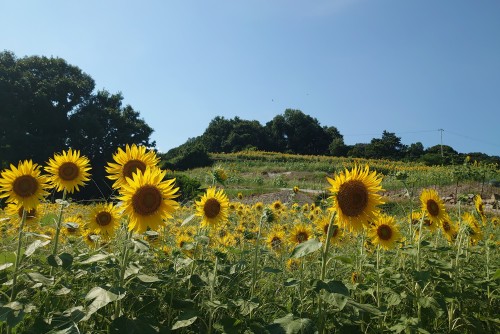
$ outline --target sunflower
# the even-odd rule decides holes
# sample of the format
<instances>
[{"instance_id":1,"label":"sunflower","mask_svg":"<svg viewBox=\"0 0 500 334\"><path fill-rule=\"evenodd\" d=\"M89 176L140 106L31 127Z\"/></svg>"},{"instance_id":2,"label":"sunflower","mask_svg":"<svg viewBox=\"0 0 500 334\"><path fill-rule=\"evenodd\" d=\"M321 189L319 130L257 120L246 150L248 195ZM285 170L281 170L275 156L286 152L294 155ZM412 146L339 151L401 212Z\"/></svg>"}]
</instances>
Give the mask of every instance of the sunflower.
<instances>
[{"instance_id":1,"label":"sunflower","mask_svg":"<svg viewBox=\"0 0 500 334\"><path fill-rule=\"evenodd\" d=\"M144 173L140 170L133 174L131 178L126 178L127 184L122 185L119 199L124 202L124 212L129 216L129 230L133 230L138 233L143 233L149 228L156 231L163 224L163 219L172 218L172 214L180 205L172 199L178 197L177 192L179 188L174 188L175 179L171 179L166 181L162 181L167 172L156 168L147 168Z\"/></svg>"},{"instance_id":2,"label":"sunflower","mask_svg":"<svg viewBox=\"0 0 500 334\"><path fill-rule=\"evenodd\" d=\"M196 215L202 218L201 226L216 226L220 223L225 222L228 218L228 214L229 200L227 196L222 189L217 191L215 187L210 187L202 197L199 201L196 201ZM243 208L237 211L243 213Z\"/></svg>"},{"instance_id":3,"label":"sunflower","mask_svg":"<svg viewBox=\"0 0 500 334\"><path fill-rule=\"evenodd\" d=\"M313 235L313 231L311 227L310 226L303 223L299 223L295 225L294 226L291 231L289 237L291 244L296 245L306 241L310 239Z\"/></svg>"},{"instance_id":4,"label":"sunflower","mask_svg":"<svg viewBox=\"0 0 500 334\"><path fill-rule=\"evenodd\" d=\"M397 241L401 240L401 234L397 225L396 225L394 217L385 215L380 215L376 221L374 226L368 230L368 235L370 239L374 245L379 245L386 250L394 247Z\"/></svg>"},{"instance_id":5,"label":"sunflower","mask_svg":"<svg viewBox=\"0 0 500 334\"><path fill-rule=\"evenodd\" d=\"M89 226L88 224L89 229L95 232L104 236L111 237L115 235L115 230L119 227L120 223L120 209L111 203L104 203L98 204L90 211L88 218Z\"/></svg>"},{"instance_id":6,"label":"sunflower","mask_svg":"<svg viewBox=\"0 0 500 334\"><path fill-rule=\"evenodd\" d=\"M318 219L315 223L316 229L320 237L320 240L325 240L327 236L330 219L329 217L324 217L320 219ZM338 225L334 224L332 224L333 231L331 233L330 243L334 244L338 244L343 234L342 231Z\"/></svg>"},{"instance_id":7,"label":"sunflower","mask_svg":"<svg viewBox=\"0 0 500 334\"><path fill-rule=\"evenodd\" d=\"M418 227L420 223L421 218L422 220L422 212L418 211L412 211L411 216L410 214L410 219L411 225L418 228Z\"/></svg>"},{"instance_id":8,"label":"sunflower","mask_svg":"<svg viewBox=\"0 0 500 334\"><path fill-rule=\"evenodd\" d=\"M263 211L264 207L264 206L263 202L259 202L261 201L254 203L253 208L252 206L253 210L254 210L260 213L261 212Z\"/></svg>"},{"instance_id":9,"label":"sunflower","mask_svg":"<svg viewBox=\"0 0 500 334\"><path fill-rule=\"evenodd\" d=\"M298 186L294 186L293 189L292 187L293 193L297 194L300 190Z\"/></svg>"},{"instance_id":10,"label":"sunflower","mask_svg":"<svg viewBox=\"0 0 500 334\"><path fill-rule=\"evenodd\" d=\"M441 226L441 230L446 239L451 243L455 240L458 232L455 223L448 217L450 216L446 216L444 220L442 221Z\"/></svg>"},{"instance_id":11,"label":"sunflower","mask_svg":"<svg viewBox=\"0 0 500 334\"><path fill-rule=\"evenodd\" d=\"M95 233L94 231L88 230L82 236L82 237L84 241L87 245L88 247L93 249L97 247L100 243L100 238L99 234Z\"/></svg>"},{"instance_id":12,"label":"sunflower","mask_svg":"<svg viewBox=\"0 0 500 334\"><path fill-rule=\"evenodd\" d=\"M478 213L482 220L483 226L485 225L486 221L486 216L484 212L484 208L482 199L480 195L476 195L474 198L474 202L476 210L477 214Z\"/></svg>"},{"instance_id":13,"label":"sunflower","mask_svg":"<svg viewBox=\"0 0 500 334\"><path fill-rule=\"evenodd\" d=\"M64 151L60 154L54 154L54 159L50 158L44 170L50 174L49 180L54 188L58 191L64 190L72 194L75 190L79 192L79 186L84 186L86 182L90 180L90 174L87 172L91 169L88 158L84 156L80 156L80 151L74 149L74 151L70 148L68 152Z\"/></svg>"},{"instance_id":14,"label":"sunflower","mask_svg":"<svg viewBox=\"0 0 500 334\"><path fill-rule=\"evenodd\" d=\"M333 199L333 209L337 211L338 221L343 228L350 231L360 231L367 222L375 220L379 212L377 206L383 203L381 196L377 193L382 190L381 185L381 177L374 171L370 172L368 165L363 169L357 166L350 171L346 169L333 179L326 177L331 186L329 190L333 195L329 198Z\"/></svg>"},{"instance_id":15,"label":"sunflower","mask_svg":"<svg viewBox=\"0 0 500 334\"><path fill-rule=\"evenodd\" d=\"M26 160L23 162L19 162L17 167L11 164L10 166L10 170L6 170L1 173L0 182L0 198L7 198L6 203L14 203L19 206L23 206L27 211L37 207L41 199L49 193L46 191L49 187L47 178L41 175L40 168L37 164L33 164L31 160Z\"/></svg>"},{"instance_id":16,"label":"sunflower","mask_svg":"<svg viewBox=\"0 0 500 334\"><path fill-rule=\"evenodd\" d=\"M9 203L5 209L5 213L11 216L14 216L20 219L22 218L24 207L13 203ZM27 223L39 220L41 216L41 207L42 206L38 205L36 207L26 211L26 221Z\"/></svg>"},{"instance_id":17,"label":"sunflower","mask_svg":"<svg viewBox=\"0 0 500 334\"><path fill-rule=\"evenodd\" d=\"M275 211L276 213L280 213L280 211L284 209L284 206L281 200L276 200L270 205L271 209Z\"/></svg>"},{"instance_id":18,"label":"sunflower","mask_svg":"<svg viewBox=\"0 0 500 334\"><path fill-rule=\"evenodd\" d=\"M301 259L295 258L289 258L286 263L286 266L289 271L296 271L300 269L301 265L302 264Z\"/></svg>"},{"instance_id":19,"label":"sunflower","mask_svg":"<svg viewBox=\"0 0 500 334\"><path fill-rule=\"evenodd\" d=\"M432 223L437 224L434 226L439 226L443 220L446 216L445 208L443 203L437 192L433 189L424 189L421 194L420 199L422 206L422 211L425 215Z\"/></svg>"},{"instance_id":20,"label":"sunflower","mask_svg":"<svg viewBox=\"0 0 500 334\"><path fill-rule=\"evenodd\" d=\"M140 171L144 173L148 167L152 168L158 164L159 160L155 152L150 150L146 152L146 147L132 144L132 146L126 145L125 151L120 148L118 150L113 156L114 163L109 163L105 168L109 179L114 180L112 187L115 189L127 184L126 178L132 178L133 173Z\"/></svg>"},{"instance_id":21,"label":"sunflower","mask_svg":"<svg viewBox=\"0 0 500 334\"><path fill-rule=\"evenodd\" d=\"M65 218L62 224L62 228L61 230L63 234L66 238L79 236L81 235L83 222L81 218L77 216L72 216Z\"/></svg>"},{"instance_id":22,"label":"sunflower","mask_svg":"<svg viewBox=\"0 0 500 334\"><path fill-rule=\"evenodd\" d=\"M268 231L266 239L266 244L268 248L277 253L278 253L282 252L285 248L286 246L285 233L281 225L277 224L278 225L275 225Z\"/></svg>"},{"instance_id":23,"label":"sunflower","mask_svg":"<svg viewBox=\"0 0 500 334\"><path fill-rule=\"evenodd\" d=\"M465 223L465 233L469 236L471 245L474 245L483 238L483 234L481 228L476 219L473 215L468 212L464 212L462 216L462 219Z\"/></svg>"}]
</instances>

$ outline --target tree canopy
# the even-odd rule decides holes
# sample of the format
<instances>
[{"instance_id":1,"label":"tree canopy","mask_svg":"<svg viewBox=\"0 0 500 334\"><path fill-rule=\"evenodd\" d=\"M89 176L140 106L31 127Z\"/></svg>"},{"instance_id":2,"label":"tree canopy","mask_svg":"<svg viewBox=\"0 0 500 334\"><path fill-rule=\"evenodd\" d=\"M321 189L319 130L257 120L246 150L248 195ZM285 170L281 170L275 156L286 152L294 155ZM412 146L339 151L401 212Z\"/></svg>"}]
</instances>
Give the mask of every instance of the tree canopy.
<instances>
[{"instance_id":1,"label":"tree canopy","mask_svg":"<svg viewBox=\"0 0 500 334\"><path fill-rule=\"evenodd\" d=\"M94 93L95 81L78 67L68 64L64 59L33 56L18 58L10 51L0 52L0 129L0 162L5 168L8 163L17 164L18 160L30 159L42 165L55 153L70 148L79 150L90 159L92 166L92 175L94 186L85 187L83 191L92 196L99 197L109 192L104 172L105 163L112 160L113 153L120 147L130 144L141 144L153 148L156 143L149 141L153 130L130 105L122 106L123 95L119 94L112 94L103 89Z\"/></svg>"}]
</instances>

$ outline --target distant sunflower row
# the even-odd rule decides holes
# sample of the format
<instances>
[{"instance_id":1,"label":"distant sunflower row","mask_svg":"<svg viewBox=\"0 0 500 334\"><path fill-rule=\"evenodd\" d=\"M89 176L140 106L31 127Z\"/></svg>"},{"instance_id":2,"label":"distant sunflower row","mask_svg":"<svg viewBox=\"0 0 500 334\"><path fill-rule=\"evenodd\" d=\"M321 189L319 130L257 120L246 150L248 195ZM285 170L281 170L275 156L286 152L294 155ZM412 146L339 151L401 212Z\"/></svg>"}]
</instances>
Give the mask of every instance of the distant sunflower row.
<instances>
[{"instance_id":1,"label":"distant sunflower row","mask_svg":"<svg viewBox=\"0 0 500 334\"><path fill-rule=\"evenodd\" d=\"M393 248L402 238L400 227L395 218L381 213L380 207L384 202L381 193L382 176L369 169L368 165L362 167L355 165L351 170L347 169L327 179L331 196L326 212L313 205L307 207L308 215L284 224L278 223L278 218L283 218L284 204L278 201L272 204L269 208L275 217L267 220L275 222L265 227L263 234L271 250L280 251L290 245L299 244L313 237L326 238L332 214L335 218L331 235L333 243L341 241L343 236L366 233L372 243L386 249ZM158 231L167 226L174 226L181 231L179 224L167 224L174 216L174 212L181 207L176 200L179 188L175 187L175 179L165 180L166 172L158 167L159 159L154 152L142 146L126 145L125 149L119 148L105 168L109 179L114 181L112 187L118 191L119 206L109 203L101 203L93 207L86 218L87 236L91 241L95 235L110 239L122 222L129 230L141 234L147 231ZM77 191L90 180L90 161L78 151L70 149L51 157L44 168L46 175L42 174L41 167L31 161L19 162L17 167L12 165L0 174L0 198L6 198L8 212L23 215L29 220L37 215L38 205L48 194L49 189L63 192L63 200L67 194ZM193 216L201 219L201 227L219 235L222 244L239 244L238 238L251 239L252 233L259 224L259 220L264 211L264 204L258 203L253 207L254 213L249 217L248 208L239 211L239 204L231 203L223 190L213 186L208 188L203 196L195 202L196 207ZM424 189L420 195L421 211L412 213L410 219L413 232L418 232L418 224L433 231L440 228L451 243L458 233L458 226L451 221L437 192L431 189ZM464 215L463 220L467 223L469 236L476 241L482 236L480 227L473 216ZM213 172L214 180L221 183L228 178L222 166L216 166ZM485 223L485 217L480 196L475 199L477 211ZM78 230L79 222L66 222L64 226L69 232ZM239 219L231 219L232 213L240 215ZM295 212L299 209L297 205L291 205ZM238 223L229 224L230 219ZM301 191L296 187L294 193Z\"/></svg>"}]
</instances>

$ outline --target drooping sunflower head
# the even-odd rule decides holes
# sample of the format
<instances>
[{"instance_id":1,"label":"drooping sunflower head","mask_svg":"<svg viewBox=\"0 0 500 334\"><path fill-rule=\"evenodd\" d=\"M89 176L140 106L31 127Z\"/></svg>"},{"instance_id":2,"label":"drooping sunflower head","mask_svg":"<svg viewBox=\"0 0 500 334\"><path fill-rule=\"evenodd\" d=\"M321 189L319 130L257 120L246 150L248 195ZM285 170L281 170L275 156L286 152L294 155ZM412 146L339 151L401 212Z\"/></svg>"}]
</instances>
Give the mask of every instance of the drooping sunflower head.
<instances>
[{"instance_id":1,"label":"drooping sunflower head","mask_svg":"<svg viewBox=\"0 0 500 334\"><path fill-rule=\"evenodd\" d=\"M36 208L40 201L48 194L47 190L49 187L48 180L45 176L41 175L40 168L37 164L33 164L31 160L27 160L23 162L19 162L17 167L11 164L9 169L2 172L0 179L0 198L7 198L7 203L13 203L24 208L29 211L30 210Z\"/></svg>"},{"instance_id":2,"label":"drooping sunflower head","mask_svg":"<svg viewBox=\"0 0 500 334\"><path fill-rule=\"evenodd\" d=\"M379 245L385 249L390 249L394 247L397 241L401 240L401 234L397 225L395 221L394 217L385 215L380 215L368 232L370 239L374 245Z\"/></svg>"},{"instance_id":3,"label":"drooping sunflower head","mask_svg":"<svg viewBox=\"0 0 500 334\"><path fill-rule=\"evenodd\" d=\"M481 228L477 220L473 215L468 212L464 212L462 216L462 220L465 224L465 233L469 236L470 240L470 243L474 245L479 241L483 239L483 233Z\"/></svg>"},{"instance_id":4,"label":"drooping sunflower head","mask_svg":"<svg viewBox=\"0 0 500 334\"><path fill-rule=\"evenodd\" d=\"M50 158L44 170L49 173L49 179L52 186L58 191L64 190L72 194L75 190L78 191L80 186L84 186L86 182L90 180L90 175L88 171L91 169L88 157L80 156L80 151L70 149L66 152L64 150L61 154L55 153L53 158Z\"/></svg>"},{"instance_id":5,"label":"drooping sunflower head","mask_svg":"<svg viewBox=\"0 0 500 334\"><path fill-rule=\"evenodd\" d=\"M426 218L430 220L438 226L445 217L446 213L445 208L443 202L436 191L433 189L424 189L421 194L420 199L422 207L422 212L425 214Z\"/></svg>"},{"instance_id":6,"label":"drooping sunflower head","mask_svg":"<svg viewBox=\"0 0 500 334\"><path fill-rule=\"evenodd\" d=\"M89 228L97 233L102 235L106 237L110 237L114 236L116 230L120 224L120 209L111 203L101 203L93 207L88 216Z\"/></svg>"},{"instance_id":7,"label":"drooping sunflower head","mask_svg":"<svg viewBox=\"0 0 500 334\"><path fill-rule=\"evenodd\" d=\"M295 224L290 232L289 237L290 242L292 245L296 245L306 241L310 239L313 235L313 231L310 225L307 225L303 223L299 223Z\"/></svg>"},{"instance_id":8,"label":"drooping sunflower head","mask_svg":"<svg viewBox=\"0 0 500 334\"><path fill-rule=\"evenodd\" d=\"M166 172L156 167L152 168L147 168L144 173L140 170L133 174L131 178L126 178L127 184L123 184L120 190L120 194L119 199L124 202L124 212L129 216L129 230L133 230L138 233L142 233L149 229L156 231L159 227L164 225L162 220L172 218L173 213L180 205L174 200L178 195L178 188L174 187L175 179L163 181Z\"/></svg>"},{"instance_id":9,"label":"drooping sunflower head","mask_svg":"<svg viewBox=\"0 0 500 334\"><path fill-rule=\"evenodd\" d=\"M363 169L357 166L351 170L346 170L337 175L333 179L326 177L331 186L329 190L332 194L331 198L333 201L333 209L337 211L338 221L345 230L359 232L367 222L375 220L379 212L378 205L383 204L380 193L381 189L381 177L374 171L370 171L368 165Z\"/></svg>"},{"instance_id":10,"label":"drooping sunflower head","mask_svg":"<svg viewBox=\"0 0 500 334\"><path fill-rule=\"evenodd\" d=\"M485 215L483 202L481 197L479 194L474 197L474 202L476 211L479 216L480 216L483 223L483 226L486 222L486 215Z\"/></svg>"},{"instance_id":11,"label":"drooping sunflower head","mask_svg":"<svg viewBox=\"0 0 500 334\"><path fill-rule=\"evenodd\" d=\"M323 217L321 218L316 220L315 224L317 233L319 236L321 240L325 241L328 234L328 229L330 220L329 217ZM332 229L331 234L330 241L333 245L339 243L343 233L342 232L341 228L336 224L332 224Z\"/></svg>"},{"instance_id":12,"label":"drooping sunflower head","mask_svg":"<svg viewBox=\"0 0 500 334\"><path fill-rule=\"evenodd\" d=\"M99 234L94 232L95 231L88 230L87 231L83 233L82 238L89 248L94 249L98 247L101 241L101 238Z\"/></svg>"},{"instance_id":13,"label":"drooping sunflower head","mask_svg":"<svg viewBox=\"0 0 500 334\"><path fill-rule=\"evenodd\" d=\"M422 218L422 212L418 211L412 211L411 215L410 216L410 221L412 226L417 227L418 227Z\"/></svg>"},{"instance_id":14,"label":"drooping sunflower head","mask_svg":"<svg viewBox=\"0 0 500 334\"><path fill-rule=\"evenodd\" d=\"M83 222L81 218L77 216L70 216L66 218L65 218L62 224L62 228L61 230L63 234L66 238L73 237L80 237L83 229Z\"/></svg>"},{"instance_id":15,"label":"drooping sunflower head","mask_svg":"<svg viewBox=\"0 0 500 334\"><path fill-rule=\"evenodd\" d=\"M132 146L126 145L125 152L123 149L119 148L113 156L114 163L109 162L105 169L109 179L114 180L112 187L116 189L127 183L126 178L132 178L133 174L139 171L143 173L149 168L156 167L159 161L159 159L154 151L148 150L143 146L138 146L135 144L130 145Z\"/></svg>"},{"instance_id":16,"label":"drooping sunflower head","mask_svg":"<svg viewBox=\"0 0 500 334\"><path fill-rule=\"evenodd\" d=\"M228 219L228 214L229 200L227 196L223 190L218 190L214 187L210 187L202 197L199 201L196 201L196 215L202 218L201 226L217 226L219 223L224 222Z\"/></svg>"},{"instance_id":17,"label":"drooping sunflower head","mask_svg":"<svg viewBox=\"0 0 500 334\"><path fill-rule=\"evenodd\" d=\"M266 244L269 249L277 253L280 253L285 250L287 244L286 241L285 237L285 233L281 225L277 224L276 224L268 231L266 239Z\"/></svg>"},{"instance_id":18,"label":"drooping sunflower head","mask_svg":"<svg viewBox=\"0 0 500 334\"><path fill-rule=\"evenodd\" d=\"M451 220L449 216L446 216L443 220L441 226L441 230L446 239L451 243L455 240L458 232L457 229L456 224Z\"/></svg>"},{"instance_id":19,"label":"drooping sunflower head","mask_svg":"<svg viewBox=\"0 0 500 334\"><path fill-rule=\"evenodd\" d=\"M294 186L292 190L293 190L293 193L297 194L299 191L300 190L298 186Z\"/></svg>"},{"instance_id":20,"label":"drooping sunflower head","mask_svg":"<svg viewBox=\"0 0 500 334\"><path fill-rule=\"evenodd\" d=\"M23 215L24 207L13 203L9 203L5 209L5 213L11 216L21 219ZM41 205L37 205L36 207L26 211L26 221L27 223L31 222L38 221L42 215L41 210L42 210L42 206Z\"/></svg>"}]
</instances>

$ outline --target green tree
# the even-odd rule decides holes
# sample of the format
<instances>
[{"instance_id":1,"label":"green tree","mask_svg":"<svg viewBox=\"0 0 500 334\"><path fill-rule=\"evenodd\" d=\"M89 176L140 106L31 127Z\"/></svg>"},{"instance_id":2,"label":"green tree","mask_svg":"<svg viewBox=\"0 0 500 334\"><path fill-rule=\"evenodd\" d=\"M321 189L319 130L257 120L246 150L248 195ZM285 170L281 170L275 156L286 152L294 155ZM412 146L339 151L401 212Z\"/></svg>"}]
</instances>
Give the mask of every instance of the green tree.
<instances>
[{"instance_id":1,"label":"green tree","mask_svg":"<svg viewBox=\"0 0 500 334\"><path fill-rule=\"evenodd\" d=\"M81 104L76 112L70 116L67 143L69 147L73 147L78 149L91 160L92 168L92 177L96 185L104 193L103 189L108 189L109 182L106 177L104 167L112 158L118 147L124 147L128 144L136 144L148 147L154 147L156 143L149 140L153 130L130 105L122 106L123 97L121 93L111 94L104 89L91 96L85 102Z\"/></svg>"},{"instance_id":2,"label":"green tree","mask_svg":"<svg viewBox=\"0 0 500 334\"><path fill-rule=\"evenodd\" d=\"M94 80L77 67L70 65L63 59L34 56L17 59L13 53L7 51L0 53L0 124L2 124L0 132L0 157L5 162L12 163L22 159L31 159L40 163L45 161L55 152L66 148L70 116L82 102L89 98L94 87Z\"/></svg>"},{"instance_id":3,"label":"green tree","mask_svg":"<svg viewBox=\"0 0 500 334\"><path fill-rule=\"evenodd\" d=\"M367 149L367 153L369 158L386 159L392 159L394 160L401 159L404 155L406 147L405 145L401 143L401 138L396 136L395 134L384 130L381 139L373 138Z\"/></svg>"},{"instance_id":4,"label":"green tree","mask_svg":"<svg viewBox=\"0 0 500 334\"><path fill-rule=\"evenodd\" d=\"M278 151L286 151L301 154L327 154L332 138L329 134L326 129L322 127L317 119L303 113L302 111L293 109L286 109L283 115L276 116L272 121L266 124L267 132Z\"/></svg>"},{"instance_id":5,"label":"green tree","mask_svg":"<svg viewBox=\"0 0 500 334\"><path fill-rule=\"evenodd\" d=\"M43 165L54 153L71 148L79 150L90 159L93 168L91 172L94 182L83 188L82 196L100 197L109 195L110 190L104 174L104 165L112 159L112 155L118 147L127 144L139 144L154 148L155 143L150 141L150 136L153 131L130 105L122 107L122 94L111 94L106 91L93 92L95 85L94 80L75 66L69 64L63 59L34 56L17 59L11 51L0 52L0 130L0 158L3 165L25 159L31 159Z\"/></svg>"}]
</instances>

